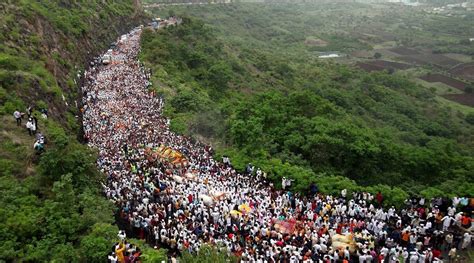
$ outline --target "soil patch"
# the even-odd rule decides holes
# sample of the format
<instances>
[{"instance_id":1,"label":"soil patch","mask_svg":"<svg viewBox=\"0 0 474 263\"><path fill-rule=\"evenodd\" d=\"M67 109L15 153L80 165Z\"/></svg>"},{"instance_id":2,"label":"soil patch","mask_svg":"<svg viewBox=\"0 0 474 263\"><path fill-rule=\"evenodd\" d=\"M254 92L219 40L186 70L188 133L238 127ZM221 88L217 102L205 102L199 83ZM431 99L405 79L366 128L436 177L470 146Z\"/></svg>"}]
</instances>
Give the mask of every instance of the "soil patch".
<instances>
[{"instance_id":1,"label":"soil patch","mask_svg":"<svg viewBox=\"0 0 474 263\"><path fill-rule=\"evenodd\" d=\"M447 85L463 91L467 85L466 83L452 78L450 77L439 74L430 74L426 75L419 78L430 83L435 82L439 82L443 83Z\"/></svg>"},{"instance_id":2,"label":"soil patch","mask_svg":"<svg viewBox=\"0 0 474 263\"><path fill-rule=\"evenodd\" d=\"M420 54L419 52L413 49L408 48L404 47L395 47L397 48L388 49L392 52L396 53L400 55L415 55Z\"/></svg>"},{"instance_id":3,"label":"soil patch","mask_svg":"<svg viewBox=\"0 0 474 263\"><path fill-rule=\"evenodd\" d=\"M369 72L376 71L382 71L383 69L383 68L376 65L374 65L362 62L357 62L356 65L362 69Z\"/></svg>"},{"instance_id":4,"label":"soil patch","mask_svg":"<svg viewBox=\"0 0 474 263\"><path fill-rule=\"evenodd\" d=\"M441 68L450 68L459 64L460 62L451 58L442 55L436 54L420 54L416 55L409 55L400 57L400 59L406 62L419 65L427 65L431 64L437 66Z\"/></svg>"},{"instance_id":5,"label":"soil patch","mask_svg":"<svg viewBox=\"0 0 474 263\"><path fill-rule=\"evenodd\" d=\"M474 107L474 94L447 94L449 95L444 95L445 98L467 106Z\"/></svg>"},{"instance_id":6,"label":"soil patch","mask_svg":"<svg viewBox=\"0 0 474 263\"><path fill-rule=\"evenodd\" d=\"M474 62L470 62L472 63L467 63L461 64L452 68L449 72L454 75L465 79L467 80L474 81Z\"/></svg>"},{"instance_id":7,"label":"soil patch","mask_svg":"<svg viewBox=\"0 0 474 263\"><path fill-rule=\"evenodd\" d=\"M328 42L325 41L321 39L315 38L307 38L304 43L304 44L308 46L325 47L328 45Z\"/></svg>"},{"instance_id":8,"label":"soil patch","mask_svg":"<svg viewBox=\"0 0 474 263\"><path fill-rule=\"evenodd\" d=\"M365 70L370 72L371 71L380 71L388 69L397 69L401 70L411 68L412 66L407 64L401 63L382 60L373 60L375 61L363 62L357 62L356 65Z\"/></svg>"}]
</instances>

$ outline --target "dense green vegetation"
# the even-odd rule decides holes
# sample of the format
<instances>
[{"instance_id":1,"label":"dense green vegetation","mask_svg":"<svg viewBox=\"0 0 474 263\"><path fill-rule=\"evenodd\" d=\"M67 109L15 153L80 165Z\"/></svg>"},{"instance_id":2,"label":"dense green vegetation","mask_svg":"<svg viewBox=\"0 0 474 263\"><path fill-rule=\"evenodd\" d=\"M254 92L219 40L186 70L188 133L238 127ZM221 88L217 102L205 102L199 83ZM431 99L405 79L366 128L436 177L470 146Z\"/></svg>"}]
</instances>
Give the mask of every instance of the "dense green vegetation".
<instances>
[{"instance_id":1,"label":"dense green vegetation","mask_svg":"<svg viewBox=\"0 0 474 263\"><path fill-rule=\"evenodd\" d=\"M306 191L310 182L317 182L323 192L334 193L343 188L354 190L383 191L390 202L399 205L409 194L438 195L469 195L474 189L471 180L474 168L472 126L464 115L444 107L436 102L433 92L400 76L383 73L365 73L347 66L315 59L310 50L299 44L293 43L294 39L304 40L305 25L297 14L302 9L281 5L241 5L212 6L173 10L179 14L186 11L186 16L204 17L208 24L197 18L185 18L182 25L159 32L145 31L142 40L142 59L152 68L155 87L168 98L166 113L172 118L172 128L180 132L191 134L212 141L220 154L227 153L239 170L248 162L264 168L278 184L283 175L296 179L295 190ZM286 30L273 30L280 22L285 20Z\"/></svg>"},{"instance_id":2,"label":"dense green vegetation","mask_svg":"<svg viewBox=\"0 0 474 263\"><path fill-rule=\"evenodd\" d=\"M109 3L102 1L72 1L58 3L58 1L29 1L25 0L13 1L9 0L0 3L0 25L2 29L0 36L0 101L2 105L0 113L10 113L16 107L24 109L25 104L37 104L41 101L45 102L50 107L62 107L62 95L71 103L77 96L77 90L74 82L78 70L83 69L84 62L93 54L107 47L108 41L113 40L118 30L127 30L120 27L132 26L133 20L129 19L124 22L115 22L123 18L132 16L135 11L132 2L126 0ZM112 21L113 26L104 30L104 26ZM58 117L66 118L53 112ZM73 113L76 109L68 109Z\"/></svg>"},{"instance_id":3,"label":"dense green vegetation","mask_svg":"<svg viewBox=\"0 0 474 263\"><path fill-rule=\"evenodd\" d=\"M383 66L391 72L404 73L416 82L425 73L438 73L460 79L465 82L471 82L467 73L460 74L449 71L454 65L473 62L474 43L469 42L470 36L474 35L474 29L470 25L474 23L474 16L464 8L449 9L439 14L435 12L433 5L425 5L418 7L410 7L392 3L365 4L361 3L322 3L316 4L286 4L282 3L264 4L226 4L224 12L222 5L192 6L169 6L156 13L159 17L166 15L168 9L173 13L185 13L203 20L218 32L216 36L226 42L232 42L233 46L248 48L250 42L255 49L286 54L291 53L296 57L314 58L329 53L337 53L341 55L337 62L354 65L377 62L374 58L383 60ZM459 103L469 105L469 99L461 100L466 96L452 97L447 100L443 95L456 93L457 89L437 91L437 99L449 106L462 111L463 107ZM395 70L386 65L393 62L403 63L407 70ZM359 66L368 70L375 70L371 67ZM425 81L420 84L430 87Z\"/></svg>"},{"instance_id":4,"label":"dense green vegetation","mask_svg":"<svg viewBox=\"0 0 474 263\"><path fill-rule=\"evenodd\" d=\"M238 5L204 7L190 10L207 22L186 18L182 26L155 33L148 31L143 36L143 60L153 68L155 88L168 98L166 113L172 118L173 129L211 141L217 146L218 154L228 153L239 170L249 161L263 168L278 185L282 176L296 178L295 190L306 191L310 182L317 182L320 190L326 193L337 193L340 189L376 191L381 189L389 203L400 204L407 195L418 192L426 196L464 194L473 193L473 137L474 113L464 115L442 107L433 100L434 94L402 77L379 73L368 74L346 66L316 60L317 51L349 51L372 48L358 37L343 31L334 32L325 21L338 12L320 16L303 16L301 7ZM137 20L131 19L136 13L130 0L108 1L93 0L63 1L6 0L0 3L0 128L0 261L63 262L102 262L116 239L117 228L113 223L114 207L101 195L100 186L103 177L95 168L95 153L77 141L78 124L74 116L79 112L72 104L77 95L76 76L90 56L103 49L122 30L126 30ZM24 111L28 105L49 109L50 117L47 121L40 119L40 129L48 140L46 152L40 156L34 154L32 147L33 142L22 126L17 128L11 115L16 108ZM461 40L473 30L454 24L454 17L441 21L430 19L425 39L435 35L440 37L441 48L463 48L468 55L471 47ZM197 255L184 254L182 260L225 261L226 257L207 247ZM157 251L134 239L143 251L142 262L160 262L166 257L164 249ZM351 23L367 23L367 18L350 17L335 26L349 28ZM323 39L328 45L307 45L304 41ZM427 43L412 41L408 36L399 40L415 46ZM461 38L450 35L452 25L457 25ZM461 26L470 24L473 16L466 16ZM408 30L394 22L394 29L404 32Z\"/></svg>"},{"instance_id":5,"label":"dense green vegetation","mask_svg":"<svg viewBox=\"0 0 474 263\"><path fill-rule=\"evenodd\" d=\"M35 175L21 179L17 178L21 171L14 161L24 159L25 152L18 152L9 159L2 159L2 175L0 179L1 199L1 226L0 239L2 244L0 258L5 259L21 258L28 261L56 260L74 262L79 259L90 260L98 253L103 257L107 254L108 250L114 239L106 240L93 239L96 234L93 229L109 226L100 231L108 232L108 236L116 237L117 229L109 224L113 222L113 207L105 198L100 198L98 183L99 175L94 166L95 155L85 146L79 144L67 136L63 130L52 122L47 122L47 133L50 139L48 151L40 158L38 170ZM96 250L102 247L108 249L99 251L90 251L87 247L87 242L93 242ZM8 151L11 141L5 139L2 143L2 149Z\"/></svg>"},{"instance_id":6,"label":"dense green vegetation","mask_svg":"<svg viewBox=\"0 0 474 263\"><path fill-rule=\"evenodd\" d=\"M8 0L0 3L0 104L0 192L0 262L104 262L117 238L118 227L113 224L114 206L102 196L100 184L104 178L95 167L96 154L76 140L79 124L74 116L79 109L65 106L61 95L72 105L78 90L74 82L77 72L92 54L103 49L117 36L119 30L128 30L130 25L139 21L131 19L135 11L131 1L44 1ZM40 131L47 137L46 152L39 156L33 152L33 137L29 137L24 126L17 127L12 115L16 108L25 113L27 105L49 109L50 117L45 121L38 115ZM143 262L154 262L167 258L163 251L158 252L141 244L145 253ZM128 23L117 22L123 19Z\"/></svg>"},{"instance_id":7,"label":"dense green vegetation","mask_svg":"<svg viewBox=\"0 0 474 263\"><path fill-rule=\"evenodd\" d=\"M348 53L355 50L375 48L379 45L402 45L410 47L444 49L459 49L468 54L474 53L474 46L467 41L474 33L474 29L470 25L474 23L474 13L465 11L458 15L451 16L432 14L416 8L383 4L346 3L342 5L337 3L303 4L255 4L216 5L198 6L168 7L171 11L181 13L185 12L202 19L208 23L214 25L221 35L227 37L235 43L244 44L251 38L252 44L262 44L267 47L271 44L271 48L296 48L290 51L300 50L304 47L309 50L316 51L336 51ZM319 39L324 40L328 44L310 45L304 40ZM162 9L161 14L166 13L167 9ZM228 9L224 13L221 9Z\"/></svg>"},{"instance_id":8,"label":"dense green vegetation","mask_svg":"<svg viewBox=\"0 0 474 263\"><path fill-rule=\"evenodd\" d=\"M187 263L198 262L203 263L238 262L238 258L233 255L228 255L226 247L212 247L207 245L203 245L197 253L192 254L186 251L184 251L179 259L180 262Z\"/></svg>"}]
</instances>

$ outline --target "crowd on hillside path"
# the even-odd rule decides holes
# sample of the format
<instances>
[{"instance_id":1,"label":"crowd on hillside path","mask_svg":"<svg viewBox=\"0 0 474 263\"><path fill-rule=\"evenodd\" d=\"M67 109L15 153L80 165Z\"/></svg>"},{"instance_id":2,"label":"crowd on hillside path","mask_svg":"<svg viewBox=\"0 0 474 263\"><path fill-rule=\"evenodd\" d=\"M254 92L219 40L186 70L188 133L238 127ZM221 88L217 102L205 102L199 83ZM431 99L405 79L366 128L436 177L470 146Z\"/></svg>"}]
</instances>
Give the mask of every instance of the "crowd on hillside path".
<instances>
[{"instance_id":1,"label":"crowd on hillside path","mask_svg":"<svg viewBox=\"0 0 474 263\"><path fill-rule=\"evenodd\" d=\"M177 256L181 251L197 252L203 244L209 244L225 252L236 255L243 262L406 262L415 263L456 261L459 250L471 248L473 198L438 198L430 200L416 198L408 199L401 210L390 207L382 208L383 197L380 193L375 196L368 193L348 193L344 189L339 196L321 195L313 184L310 195L301 195L291 192L291 180L285 179L284 190L279 190L266 180L264 172L249 165L247 170L241 173L233 169L230 158L226 157L221 161L213 159L213 149L209 146L170 131L170 120L162 115L164 100L150 89L150 73L138 60L142 27L133 30L119 41L112 54L119 59L107 65L96 64L84 73L83 100L83 124L85 137L90 147L96 148L99 153L97 165L108 178L103 186L105 194L119 209L119 219L126 224L123 230L158 247L164 247ZM113 262L134 262L138 260L121 241L108 258ZM174 163L174 155L184 156L186 162Z\"/></svg>"},{"instance_id":2,"label":"crowd on hillside path","mask_svg":"<svg viewBox=\"0 0 474 263\"><path fill-rule=\"evenodd\" d=\"M16 122L16 125L20 127L22 126L23 118L26 118L25 128L30 136L34 136L34 140L33 147L36 153L37 154L41 154L45 149L46 140L44 136L40 130L39 125L38 115L40 115L43 120L47 120L47 113L48 115L47 109L41 108L37 113L34 106L28 106L24 113L17 109L13 112L13 116Z\"/></svg>"}]
</instances>

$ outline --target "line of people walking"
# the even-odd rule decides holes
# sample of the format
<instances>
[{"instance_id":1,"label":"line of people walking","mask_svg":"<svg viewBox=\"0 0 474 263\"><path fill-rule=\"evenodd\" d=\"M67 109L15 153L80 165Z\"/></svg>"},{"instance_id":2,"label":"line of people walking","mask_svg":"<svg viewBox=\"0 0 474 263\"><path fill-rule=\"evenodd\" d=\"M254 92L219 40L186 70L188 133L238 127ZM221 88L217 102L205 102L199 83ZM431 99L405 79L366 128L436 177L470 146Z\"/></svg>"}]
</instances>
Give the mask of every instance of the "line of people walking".
<instances>
[{"instance_id":1,"label":"line of people walking","mask_svg":"<svg viewBox=\"0 0 474 263\"><path fill-rule=\"evenodd\" d=\"M421 198L411 198L399 207L383 207L383 193L349 193L346 189L336 196L320 194L316 184L309 186L310 196L292 192L292 179L283 178L284 189L276 189L266 178L266 173L250 164L242 174L232 167L230 158L225 156L222 162L215 160L212 147L186 136L176 134L170 130L170 121L162 113L164 101L151 90L149 72L139 61L141 26L127 34L114 49L113 56L120 56L119 62L106 65L96 65L84 73L85 84L83 88L83 127L89 146L97 149L99 153L97 165L107 178L103 186L105 195L119 208L118 215L120 225L131 235L136 236L159 248L165 246L175 257L182 251L197 253L203 244L211 244L223 252L235 255L243 262L361 262L405 262L415 263L456 261L459 249L471 249L473 199L469 197L439 198L428 200ZM186 157L187 165L177 166L163 158L153 158L151 153L160 148L172 149Z\"/></svg>"},{"instance_id":2,"label":"line of people walking","mask_svg":"<svg viewBox=\"0 0 474 263\"><path fill-rule=\"evenodd\" d=\"M17 126L21 127L23 118L27 119L25 126L28 132L29 136L35 136L33 147L38 155L43 152L45 148L46 140L43 134L39 130L39 121L35 112L35 108L32 106L28 106L25 112L21 112L18 108L14 111L13 116L15 119ZM41 108L39 111L39 113L43 119L47 119L47 113L48 115L47 109Z\"/></svg>"}]
</instances>

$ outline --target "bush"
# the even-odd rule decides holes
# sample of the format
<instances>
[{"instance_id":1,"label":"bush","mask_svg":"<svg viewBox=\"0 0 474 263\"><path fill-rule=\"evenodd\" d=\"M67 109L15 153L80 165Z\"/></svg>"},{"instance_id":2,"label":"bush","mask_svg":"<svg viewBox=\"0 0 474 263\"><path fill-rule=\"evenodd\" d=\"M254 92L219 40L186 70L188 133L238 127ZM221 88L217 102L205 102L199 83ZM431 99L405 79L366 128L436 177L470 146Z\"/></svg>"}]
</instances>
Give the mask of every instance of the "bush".
<instances>
[{"instance_id":1,"label":"bush","mask_svg":"<svg viewBox=\"0 0 474 263\"><path fill-rule=\"evenodd\" d=\"M364 188L364 190L369 192L373 194L375 194L379 191L381 192L384 198L383 204L385 205L389 205L394 206L399 208L403 206L406 199L408 199L409 195L405 191L398 187L391 187L386 185L382 185L378 185Z\"/></svg>"},{"instance_id":2,"label":"bush","mask_svg":"<svg viewBox=\"0 0 474 263\"><path fill-rule=\"evenodd\" d=\"M180 259L180 262L187 263L197 262L208 263L219 263L238 262L238 259L234 256L228 254L226 247L219 248L213 247L206 245L200 247L198 254L191 254L187 252L183 253Z\"/></svg>"},{"instance_id":3,"label":"bush","mask_svg":"<svg viewBox=\"0 0 474 263\"><path fill-rule=\"evenodd\" d=\"M116 242L117 238L118 228L109 224L97 223L92 228L91 232L87 235L82 238L80 244L81 255L82 255L81 259L85 262L103 262L107 257L112 245Z\"/></svg>"},{"instance_id":4,"label":"bush","mask_svg":"<svg viewBox=\"0 0 474 263\"><path fill-rule=\"evenodd\" d=\"M472 125L474 125L474 112L471 112L467 114L465 118L466 122L467 122Z\"/></svg>"},{"instance_id":5,"label":"bush","mask_svg":"<svg viewBox=\"0 0 474 263\"><path fill-rule=\"evenodd\" d=\"M464 90L465 92L469 94L473 93L474 89L474 84L469 84L471 85L466 86Z\"/></svg>"},{"instance_id":6,"label":"bush","mask_svg":"<svg viewBox=\"0 0 474 263\"><path fill-rule=\"evenodd\" d=\"M445 193L439 189L435 187L429 187L425 189L424 189L420 192L421 196L426 197L424 198L430 199L436 197L441 197L445 196Z\"/></svg>"},{"instance_id":7,"label":"bush","mask_svg":"<svg viewBox=\"0 0 474 263\"><path fill-rule=\"evenodd\" d=\"M22 112L25 111L26 107L24 103L21 99L13 97L9 97L8 99L3 106L0 106L0 113L3 114L13 114L16 109L17 109Z\"/></svg>"},{"instance_id":8,"label":"bush","mask_svg":"<svg viewBox=\"0 0 474 263\"><path fill-rule=\"evenodd\" d=\"M339 196L343 189L347 189L348 195L353 192L361 190L361 188L354 181L342 176L333 176L321 174L316 177L315 182L319 189L321 193Z\"/></svg>"},{"instance_id":9,"label":"bush","mask_svg":"<svg viewBox=\"0 0 474 263\"><path fill-rule=\"evenodd\" d=\"M129 242L137 246L141 249L142 254L140 258L141 262L145 263L166 262L167 260L167 250L163 249L155 249L149 246L142 240L134 239L130 239Z\"/></svg>"}]
</instances>

